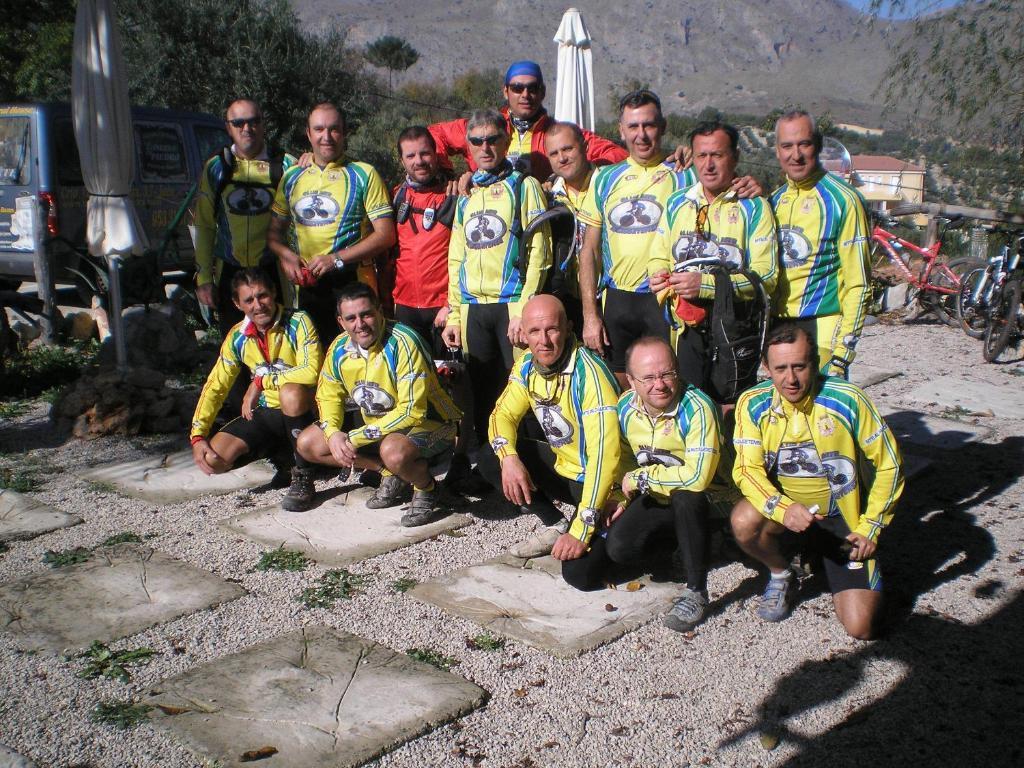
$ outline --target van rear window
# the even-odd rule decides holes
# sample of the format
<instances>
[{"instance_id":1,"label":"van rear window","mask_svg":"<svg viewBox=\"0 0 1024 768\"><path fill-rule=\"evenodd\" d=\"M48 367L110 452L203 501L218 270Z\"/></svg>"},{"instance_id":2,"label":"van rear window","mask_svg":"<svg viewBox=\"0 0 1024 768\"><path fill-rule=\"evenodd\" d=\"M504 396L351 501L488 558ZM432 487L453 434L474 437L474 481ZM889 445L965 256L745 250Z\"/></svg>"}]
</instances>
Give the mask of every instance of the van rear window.
<instances>
[{"instance_id":1,"label":"van rear window","mask_svg":"<svg viewBox=\"0 0 1024 768\"><path fill-rule=\"evenodd\" d=\"M61 185L84 186L80 158L71 119L59 119L54 122L55 143L57 158L57 170L58 180Z\"/></svg>"},{"instance_id":2,"label":"van rear window","mask_svg":"<svg viewBox=\"0 0 1024 768\"><path fill-rule=\"evenodd\" d=\"M16 117L2 116L0 120L0 186L23 186L29 184L31 177L31 124L28 117Z\"/></svg>"},{"instance_id":3,"label":"van rear window","mask_svg":"<svg viewBox=\"0 0 1024 768\"><path fill-rule=\"evenodd\" d=\"M135 123L135 132L139 163L139 174L143 183L175 183L188 182L189 176L184 145L179 125L144 123Z\"/></svg>"}]
</instances>

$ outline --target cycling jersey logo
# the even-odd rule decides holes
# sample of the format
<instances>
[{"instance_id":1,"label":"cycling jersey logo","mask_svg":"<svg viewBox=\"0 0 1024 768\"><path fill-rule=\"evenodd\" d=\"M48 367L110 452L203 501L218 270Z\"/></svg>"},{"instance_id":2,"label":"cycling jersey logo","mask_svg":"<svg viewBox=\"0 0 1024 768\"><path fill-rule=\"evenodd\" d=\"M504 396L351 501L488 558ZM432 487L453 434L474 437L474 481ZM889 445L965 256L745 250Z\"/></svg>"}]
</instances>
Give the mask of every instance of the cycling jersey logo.
<instances>
[{"instance_id":1,"label":"cycling jersey logo","mask_svg":"<svg viewBox=\"0 0 1024 768\"><path fill-rule=\"evenodd\" d=\"M561 415L561 407L557 405L536 405L537 417L546 438L551 447L559 447L567 444L571 441L574 431L572 425Z\"/></svg>"},{"instance_id":2,"label":"cycling jersey logo","mask_svg":"<svg viewBox=\"0 0 1024 768\"><path fill-rule=\"evenodd\" d=\"M226 204L230 214L238 216L255 216L266 214L270 209L273 200L273 196L270 190L262 187L246 186L237 186L226 196Z\"/></svg>"},{"instance_id":3,"label":"cycling jersey logo","mask_svg":"<svg viewBox=\"0 0 1024 768\"><path fill-rule=\"evenodd\" d=\"M705 240L701 237L693 233L683 233L673 246L672 253L676 270L682 269L687 261L698 258L717 257L729 268L737 269L743 266L743 254L732 239L719 242L713 237L709 240Z\"/></svg>"},{"instance_id":4,"label":"cycling jersey logo","mask_svg":"<svg viewBox=\"0 0 1024 768\"><path fill-rule=\"evenodd\" d=\"M821 477L825 474L812 442L781 446L777 457L778 475L786 477Z\"/></svg>"},{"instance_id":5,"label":"cycling jersey logo","mask_svg":"<svg viewBox=\"0 0 1024 768\"><path fill-rule=\"evenodd\" d=\"M268 375L276 373L280 373L287 370L287 365L279 358L274 361L274 364L261 363L254 368L253 375L258 376Z\"/></svg>"},{"instance_id":6,"label":"cycling jersey logo","mask_svg":"<svg viewBox=\"0 0 1024 768\"><path fill-rule=\"evenodd\" d=\"M683 466L683 461L673 455L668 450L641 445L636 454L637 463L642 466L657 465L675 467Z\"/></svg>"},{"instance_id":7,"label":"cycling jersey logo","mask_svg":"<svg viewBox=\"0 0 1024 768\"><path fill-rule=\"evenodd\" d=\"M502 241L507 231L506 223L497 215L495 210L486 210L475 214L470 218L465 227L467 246L472 249L486 249L498 244Z\"/></svg>"},{"instance_id":8,"label":"cycling jersey logo","mask_svg":"<svg viewBox=\"0 0 1024 768\"><path fill-rule=\"evenodd\" d=\"M366 416L378 417L393 409L396 401L391 395L375 383L362 381L358 382L352 393L352 399Z\"/></svg>"},{"instance_id":9,"label":"cycling jersey logo","mask_svg":"<svg viewBox=\"0 0 1024 768\"><path fill-rule=\"evenodd\" d=\"M804 265L810 257L812 250L810 242L803 233L802 229L798 227L780 228L780 240L782 252L781 257L784 268L792 268Z\"/></svg>"},{"instance_id":10,"label":"cycling jersey logo","mask_svg":"<svg viewBox=\"0 0 1024 768\"><path fill-rule=\"evenodd\" d=\"M853 461L837 452L829 452L822 455L822 463L834 499L840 499L853 491L857 484L856 469Z\"/></svg>"},{"instance_id":11,"label":"cycling jersey logo","mask_svg":"<svg viewBox=\"0 0 1024 768\"><path fill-rule=\"evenodd\" d=\"M613 232L624 234L640 234L656 231L662 212L662 208L658 201L652 195L644 195L637 198L622 201L612 209L608 217Z\"/></svg>"},{"instance_id":12,"label":"cycling jersey logo","mask_svg":"<svg viewBox=\"0 0 1024 768\"><path fill-rule=\"evenodd\" d=\"M293 210L300 223L305 226L322 226L334 223L339 215L340 207L336 200L328 193L318 192L305 195L294 204Z\"/></svg>"}]
</instances>

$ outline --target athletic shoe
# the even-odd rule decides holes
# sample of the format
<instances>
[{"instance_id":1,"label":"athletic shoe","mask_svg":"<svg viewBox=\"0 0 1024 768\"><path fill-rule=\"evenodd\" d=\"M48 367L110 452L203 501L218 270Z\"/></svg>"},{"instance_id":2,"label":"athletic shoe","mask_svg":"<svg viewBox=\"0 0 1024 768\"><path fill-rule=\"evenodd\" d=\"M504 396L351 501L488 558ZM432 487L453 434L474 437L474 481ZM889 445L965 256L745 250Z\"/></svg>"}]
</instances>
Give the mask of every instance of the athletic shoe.
<instances>
[{"instance_id":1,"label":"athletic shoe","mask_svg":"<svg viewBox=\"0 0 1024 768\"><path fill-rule=\"evenodd\" d=\"M764 620L772 622L782 621L790 612L795 582L792 574L787 571L786 575L779 577L770 576L757 610L757 615Z\"/></svg>"},{"instance_id":2,"label":"athletic shoe","mask_svg":"<svg viewBox=\"0 0 1024 768\"><path fill-rule=\"evenodd\" d=\"M396 475L388 475L383 477L380 484L370 499L366 502L366 506L371 509L380 509L398 505L407 499L411 486Z\"/></svg>"},{"instance_id":3,"label":"athletic shoe","mask_svg":"<svg viewBox=\"0 0 1024 768\"><path fill-rule=\"evenodd\" d=\"M673 606L663 619L663 624L670 629L680 632L690 631L702 621L708 604L708 596L706 591L696 591L687 587L675 601Z\"/></svg>"},{"instance_id":4,"label":"athletic shoe","mask_svg":"<svg viewBox=\"0 0 1024 768\"><path fill-rule=\"evenodd\" d=\"M568 530L568 523L564 520L551 526L545 526L528 539L510 547L509 552L512 556L523 559L529 559L549 555L558 538ZM523 507L523 511L528 512L529 508Z\"/></svg>"},{"instance_id":5,"label":"athletic shoe","mask_svg":"<svg viewBox=\"0 0 1024 768\"><path fill-rule=\"evenodd\" d=\"M449 510L444 508L440 502L439 488L428 491L424 491L414 488L411 502L407 510L402 516L400 522L403 527L414 527L424 525L443 515L448 514Z\"/></svg>"},{"instance_id":6,"label":"athletic shoe","mask_svg":"<svg viewBox=\"0 0 1024 768\"><path fill-rule=\"evenodd\" d=\"M288 511L300 512L308 510L312 504L315 493L312 469L308 468L293 467L291 475L291 483L281 502L282 508Z\"/></svg>"}]
</instances>

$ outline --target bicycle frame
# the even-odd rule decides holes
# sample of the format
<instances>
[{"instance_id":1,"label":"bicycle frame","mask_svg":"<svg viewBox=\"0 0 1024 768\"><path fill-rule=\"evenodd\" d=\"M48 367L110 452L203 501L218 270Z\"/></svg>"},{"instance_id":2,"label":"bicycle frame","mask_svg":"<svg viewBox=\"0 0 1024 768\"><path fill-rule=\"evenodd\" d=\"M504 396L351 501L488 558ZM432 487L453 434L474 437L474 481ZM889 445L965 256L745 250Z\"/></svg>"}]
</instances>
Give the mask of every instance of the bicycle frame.
<instances>
[{"instance_id":1,"label":"bicycle frame","mask_svg":"<svg viewBox=\"0 0 1024 768\"><path fill-rule=\"evenodd\" d=\"M870 239L882 247L890 262L902 275L907 282L922 291L952 295L959 293L960 278L944 264L936 264L941 246L941 236L929 248L922 248L885 230L881 226L875 225ZM915 275L910 268L909 260L901 254L904 249L923 258L925 263L919 274ZM930 283L928 279L935 268L943 272L955 287L948 287Z\"/></svg>"}]
</instances>

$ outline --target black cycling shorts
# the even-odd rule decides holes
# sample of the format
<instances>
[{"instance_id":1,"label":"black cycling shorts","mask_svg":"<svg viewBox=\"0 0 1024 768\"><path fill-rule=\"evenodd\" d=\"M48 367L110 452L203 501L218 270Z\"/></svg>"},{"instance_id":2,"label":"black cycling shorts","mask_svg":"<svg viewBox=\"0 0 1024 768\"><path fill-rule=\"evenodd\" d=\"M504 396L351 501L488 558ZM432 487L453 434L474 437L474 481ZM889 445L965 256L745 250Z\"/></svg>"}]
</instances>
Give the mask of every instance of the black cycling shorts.
<instances>
[{"instance_id":1,"label":"black cycling shorts","mask_svg":"<svg viewBox=\"0 0 1024 768\"><path fill-rule=\"evenodd\" d=\"M441 337L442 328L434 327L434 320L440 308L420 308L410 307L395 303L395 320L400 323L409 327L417 333L424 340L431 351L435 360L446 360L449 356L447 349Z\"/></svg>"},{"instance_id":2,"label":"black cycling shorts","mask_svg":"<svg viewBox=\"0 0 1024 768\"><path fill-rule=\"evenodd\" d=\"M610 343L609 362L612 372L625 372L625 352L631 344L641 337L652 336L669 341L670 334L668 322L653 293L640 293L609 288L605 292L603 307L603 321Z\"/></svg>"},{"instance_id":3,"label":"black cycling shorts","mask_svg":"<svg viewBox=\"0 0 1024 768\"><path fill-rule=\"evenodd\" d=\"M251 454L265 456L273 454L277 449L286 447L290 452L291 446L283 414L280 409L263 406L255 409L252 420L247 420L242 417L234 418L219 431L241 439L247 446Z\"/></svg>"},{"instance_id":4,"label":"black cycling shorts","mask_svg":"<svg viewBox=\"0 0 1024 768\"><path fill-rule=\"evenodd\" d=\"M860 561L851 561L845 553L839 549L844 539L828 530L822 522L811 525L807 530L800 534L786 530L795 547L812 556L820 556L824 567L824 573L831 593L836 594L849 589L862 589L876 591L882 591L882 575L876 558ZM836 526L845 530L845 525L841 524Z\"/></svg>"}]
</instances>

